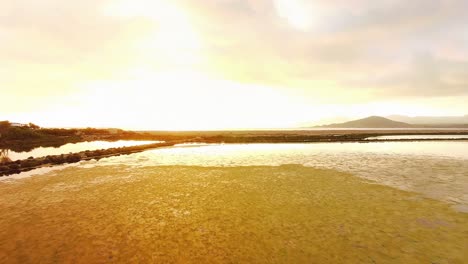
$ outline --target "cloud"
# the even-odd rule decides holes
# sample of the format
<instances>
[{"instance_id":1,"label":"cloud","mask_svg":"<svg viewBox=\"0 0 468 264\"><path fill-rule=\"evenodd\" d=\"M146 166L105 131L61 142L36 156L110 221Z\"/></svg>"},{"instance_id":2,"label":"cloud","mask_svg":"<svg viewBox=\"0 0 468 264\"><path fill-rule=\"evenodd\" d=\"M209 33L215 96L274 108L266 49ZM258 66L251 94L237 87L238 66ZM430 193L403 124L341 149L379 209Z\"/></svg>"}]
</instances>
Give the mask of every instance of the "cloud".
<instances>
[{"instance_id":1,"label":"cloud","mask_svg":"<svg viewBox=\"0 0 468 264\"><path fill-rule=\"evenodd\" d=\"M301 16L308 16L306 27L295 27L287 18L295 14L278 12L278 0L170 0L187 12L192 29L200 36L200 55L204 58L189 65L216 78L270 86L314 100L354 103L373 101L385 98L424 97L436 97L468 95L468 33L466 29L468 2L453 0L442 1L430 0L385 0L381 1L359 0L293 0L301 9ZM140 42L158 30L158 12L147 11L156 15L152 20L145 16L113 16L106 12L109 5L115 4L117 0L85 0L79 1L45 0L40 1L24 0L0 0L0 91L16 99L30 97L28 102L36 102L33 97L42 94L53 96L70 94L77 89L77 83L84 81L124 78L122 73L140 65L156 72L164 68L181 67L180 60L187 57L184 52L185 45L177 45L167 53L168 45L160 45L160 39L154 39L154 47L141 48ZM145 6L150 2L141 0L128 3L150 9L156 6ZM172 33L176 34L180 28L175 27ZM178 54L178 60L170 59Z\"/></svg>"},{"instance_id":2,"label":"cloud","mask_svg":"<svg viewBox=\"0 0 468 264\"><path fill-rule=\"evenodd\" d=\"M112 1L104 0L62 1L58 0L31 1L25 0L10 1L0 0L1 9L0 14L0 67L0 92L4 97L11 98L4 107L13 111L17 109L28 109L62 100L61 96L66 96L78 90L77 83L88 80L112 78L121 70L126 68L133 59L132 55L134 51L133 43L144 34L148 23L142 19L116 18L105 15L103 9Z\"/></svg>"},{"instance_id":3,"label":"cloud","mask_svg":"<svg viewBox=\"0 0 468 264\"><path fill-rule=\"evenodd\" d=\"M435 57L432 53L423 53L419 54L415 54L409 64L401 70L396 72L385 73L373 79L371 78L364 80L361 84L375 87L382 96L447 96L468 95L468 60L453 60Z\"/></svg>"},{"instance_id":4,"label":"cloud","mask_svg":"<svg viewBox=\"0 0 468 264\"><path fill-rule=\"evenodd\" d=\"M468 7L465 1L428 1L424 0L410 1L361 1L303 1L311 16L317 16L314 25L307 31L299 30L288 25L276 11L272 1L209 1L204 5L190 1L185 1L186 5L196 5L199 27L207 39L214 71L229 78L240 79L249 82L259 82L271 85L292 86L318 94L324 89L331 89L344 94L357 93L367 94L366 101L371 96L394 96L399 97L421 95L421 91L426 91L423 96L447 96L457 94L468 94L463 66L468 60L468 45L460 45L448 44L461 40L466 44L467 34L464 26L468 21L463 11ZM416 58L422 53L435 54L436 60ZM450 61L449 54L457 56L456 61ZM439 71L436 77L431 73L436 67ZM322 87L319 83L329 83L331 87Z\"/></svg>"}]
</instances>

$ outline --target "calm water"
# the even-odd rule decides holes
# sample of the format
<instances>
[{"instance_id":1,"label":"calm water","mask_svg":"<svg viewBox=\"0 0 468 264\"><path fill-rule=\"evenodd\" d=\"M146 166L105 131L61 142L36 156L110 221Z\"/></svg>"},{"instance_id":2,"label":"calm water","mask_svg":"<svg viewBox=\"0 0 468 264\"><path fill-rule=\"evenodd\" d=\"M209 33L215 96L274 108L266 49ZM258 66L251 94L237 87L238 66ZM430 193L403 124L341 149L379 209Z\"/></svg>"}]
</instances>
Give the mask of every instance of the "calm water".
<instances>
[{"instance_id":1,"label":"calm water","mask_svg":"<svg viewBox=\"0 0 468 264\"><path fill-rule=\"evenodd\" d=\"M403 190L414 192L452 204L457 210L468 211L468 141L440 141L428 142L393 142L347 143L289 144L185 144L170 148L155 149L131 155L107 158L99 161L90 161L58 167L40 169L1 179L0 180L28 177L31 175L44 173L66 167L76 167L91 168L97 166L125 166L130 168L139 167L176 165L193 166L233 167L242 166L277 166L285 164L297 164L310 167L331 169L351 173L362 178Z\"/></svg>"},{"instance_id":2,"label":"calm water","mask_svg":"<svg viewBox=\"0 0 468 264\"><path fill-rule=\"evenodd\" d=\"M63 145L57 148L51 147L40 147L28 152L20 152L8 151L8 156L11 160L15 160L26 159L29 157L41 157L49 155L56 155L67 154L71 152L78 152L88 150L94 150L111 148L132 146L146 144L157 143L153 141L127 141L121 140L119 141L110 142L108 141L95 141L89 142L71 143Z\"/></svg>"},{"instance_id":3,"label":"calm water","mask_svg":"<svg viewBox=\"0 0 468 264\"><path fill-rule=\"evenodd\" d=\"M388 140L409 139L468 139L468 135L392 135L388 136L381 136L365 138L368 140Z\"/></svg>"},{"instance_id":4,"label":"calm water","mask_svg":"<svg viewBox=\"0 0 468 264\"><path fill-rule=\"evenodd\" d=\"M193 145L184 145L53 168L47 172L37 171L2 179L0 185L0 262L16 263L35 262L74 262L97 263L110 262L279 263L466 263L468 259L468 213L462 213L468 209L468 141L445 142L388 142L366 143Z\"/></svg>"},{"instance_id":5,"label":"calm water","mask_svg":"<svg viewBox=\"0 0 468 264\"><path fill-rule=\"evenodd\" d=\"M437 142L410 142L342 143L298 144L237 144L215 145L180 145L175 148L157 149L129 156L114 157L97 162L93 161L80 165L86 167L124 164L134 167L169 165L212 166L220 167L253 166L257 165L274 166L286 164L298 164L311 167L332 169L352 173L360 177L404 190L413 191L429 197L452 203L462 210L468 210L468 141Z\"/></svg>"}]
</instances>

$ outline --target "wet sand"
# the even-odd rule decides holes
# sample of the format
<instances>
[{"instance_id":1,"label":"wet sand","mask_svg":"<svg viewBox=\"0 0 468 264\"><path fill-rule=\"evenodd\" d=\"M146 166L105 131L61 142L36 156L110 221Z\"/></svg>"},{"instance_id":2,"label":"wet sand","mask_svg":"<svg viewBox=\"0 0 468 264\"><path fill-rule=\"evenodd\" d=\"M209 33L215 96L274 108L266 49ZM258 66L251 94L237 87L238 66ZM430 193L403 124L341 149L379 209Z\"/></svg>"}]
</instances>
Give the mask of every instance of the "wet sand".
<instances>
[{"instance_id":1,"label":"wet sand","mask_svg":"<svg viewBox=\"0 0 468 264\"><path fill-rule=\"evenodd\" d=\"M466 263L468 259L468 214L456 212L445 203L423 198L415 194L367 182L351 175L331 170L321 170L297 165L237 167L156 166L137 168L122 165L87 168L70 168L35 177L9 182L0 182L0 263L71 263L102 263L106 262L129 263L157 262L166 263L400 263Z\"/></svg>"}]
</instances>

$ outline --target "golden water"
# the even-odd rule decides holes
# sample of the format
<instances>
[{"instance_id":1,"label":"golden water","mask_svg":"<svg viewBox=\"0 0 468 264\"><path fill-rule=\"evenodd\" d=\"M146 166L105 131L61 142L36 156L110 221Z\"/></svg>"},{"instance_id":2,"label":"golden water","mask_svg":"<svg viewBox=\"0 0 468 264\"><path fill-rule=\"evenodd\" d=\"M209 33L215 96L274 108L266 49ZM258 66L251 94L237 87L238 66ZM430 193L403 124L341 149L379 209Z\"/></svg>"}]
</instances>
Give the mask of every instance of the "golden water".
<instances>
[{"instance_id":1,"label":"golden water","mask_svg":"<svg viewBox=\"0 0 468 264\"><path fill-rule=\"evenodd\" d=\"M232 167L158 166L133 167L122 165L108 165L89 168L73 167L39 176L8 182L0 182L0 263L217 263L468 263L468 214L456 212L443 202L423 198L419 195L367 182L360 178L332 170L320 170L299 165Z\"/></svg>"},{"instance_id":2,"label":"golden water","mask_svg":"<svg viewBox=\"0 0 468 264\"><path fill-rule=\"evenodd\" d=\"M194 146L185 146L157 149L133 155L115 157L94 162L88 162L79 166L85 167L115 165L123 164L135 167L165 165L180 165L221 167L228 166L232 167L241 166L275 166L285 164L301 164L308 167L331 169L349 173L359 177L402 190L419 193L427 197L450 203L456 210L468 212L468 141L464 142L407 142L357 143L292 144L237 144Z\"/></svg>"},{"instance_id":3,"label":"golden water","mask_svg":"<svg viewBox=\"0 0 468 264\"><path fill-rule=\"evenodd\" d=\"M49 155L58 155L79 152L89 150L97 150L102 149L123 147L140 145L147 144L156 143L159 141L140 141L122 140L117 141L94 141L88 142L70 143L63 145L59 147L39 147L27 152L22 152L8 151L8 156L11 160L15 160L26 159L30 157L43 157Z\"/></svg>"}]
</instances>

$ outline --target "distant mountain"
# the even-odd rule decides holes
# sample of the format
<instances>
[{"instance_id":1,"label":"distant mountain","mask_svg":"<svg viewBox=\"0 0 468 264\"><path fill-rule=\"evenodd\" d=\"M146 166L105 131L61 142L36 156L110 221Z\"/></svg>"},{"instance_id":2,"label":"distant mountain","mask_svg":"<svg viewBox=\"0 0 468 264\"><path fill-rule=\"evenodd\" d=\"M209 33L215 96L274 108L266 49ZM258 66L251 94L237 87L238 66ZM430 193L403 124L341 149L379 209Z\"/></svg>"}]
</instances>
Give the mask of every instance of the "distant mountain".
<instances>
[{"instance_id":1,"label":"distant mountain","mask_svg":"<svg viewBox=\"0 0 468 264\"><path fill-rule=\"evenodd\" d=\"M401 122L410 123L408 124L425 125L451 125L464 124L468 124L468 115L462 116L418 116L412 117L401 115L392 115L386 117L390 119Z\"/></svg>"},{"instance_id":2,"label":"distant mountain","mask_svg":"<svg viewBox=\"0 0 468 264\"><path fill-rule=\"evenodd\" d=\"M328 125L320 126L318 127L329 128L411 128L415 126L407 123L395 121L390 119L378 116L371 116L366 118L342 123L337 123Z\"/></svg>"}]
</instances>

